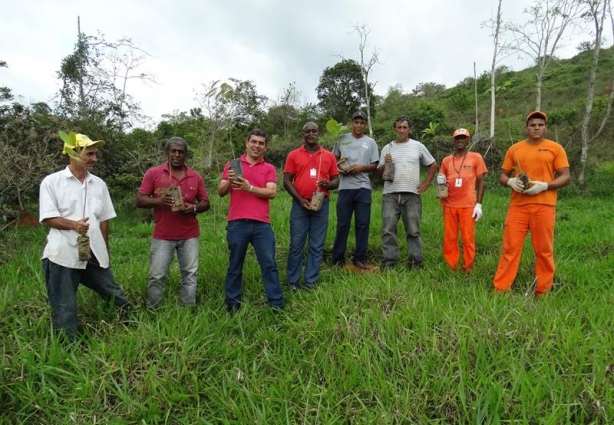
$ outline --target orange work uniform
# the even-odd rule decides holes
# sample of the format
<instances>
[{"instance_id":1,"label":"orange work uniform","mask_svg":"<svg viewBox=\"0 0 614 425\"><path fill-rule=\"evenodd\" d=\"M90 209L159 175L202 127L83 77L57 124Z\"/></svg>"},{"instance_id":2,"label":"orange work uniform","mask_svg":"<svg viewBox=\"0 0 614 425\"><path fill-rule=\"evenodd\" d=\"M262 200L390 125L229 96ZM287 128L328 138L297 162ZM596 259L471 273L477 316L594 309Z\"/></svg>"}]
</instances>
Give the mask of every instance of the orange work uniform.
<instances>
[{"instance_id":1,"label":"orange work uniform","mask_svg":"<svg viewBox=\"0 0 614 425\"><path fill-rule=\"evenodd\" d=\"M481 155L474 152L467 152L464 157L456 157L449 155L443 159L440 168L440 173L446 176L448 188L448 198L439 200L443 208L444 224L443 257L451 269L456 270L460 259L459 234L460 229L463 251L463 270L469 272L472 268L475 256L475 222L472 216L477 200L476 193L476 178L487 173L487 168Z\"/></svg>"},{"instance_id":2,"label":"orange work uniform","mask_svg":"<svg viewBox=\"0 0 614 425\"><path fill-rule=\"evenodd\" d=\"M552 287L555 269L553 251L555 216L555 207L557 199L557 190L547 190L532 196L512 190L511 197L504 225L503 248L493 283L496 290L504 292L509 290L516 277L526 234L530 231L534 253L536 257L535 275L536 281L535 295L543 295ZM545 139L537 144L531 144L524 140L516 143L507 150L502 166L503 170L514 171L514 177L524 171L532 181L551 182L555 177L555 170L569 167L568 159L565 151L561 145L551 140Z\"/></svg>"}]
</instances>

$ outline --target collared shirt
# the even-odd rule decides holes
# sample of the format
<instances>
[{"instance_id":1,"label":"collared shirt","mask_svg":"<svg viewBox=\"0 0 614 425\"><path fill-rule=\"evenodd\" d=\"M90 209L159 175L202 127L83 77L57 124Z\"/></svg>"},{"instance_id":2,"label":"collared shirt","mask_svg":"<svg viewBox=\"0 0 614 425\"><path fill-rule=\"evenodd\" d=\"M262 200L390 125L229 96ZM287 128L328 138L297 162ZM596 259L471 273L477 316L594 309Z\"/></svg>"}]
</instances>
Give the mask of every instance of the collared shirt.
<instances>
[{"instance_id":1,"label":"collared shirt","mask_svg":"<svg viewBox=\"0 0 614 425\"><path fill-rule=\"evenodd\" d=\"M173 240L185 240L200 236L199 223L195 214L174 213L168 205L154 207L154 226L153 235L154 239ZM203 179L199 173L185 165L185 175L180 179L172 176L172 184L179 187L184 201L190 204L195 204L199 201L208 199ZM158 198L162 196L171 184L171 177L169 173L169 165L168 162L162 165L150 168L145 174L138 193Z\"/></svg>"},{"instance_id":2,"label":"collared shirt","mask_svg":"<svg viewBox=\"0 0 614 425\"><path fill-rule=\"evenodd\" d=\"M40 213L39 220L58 217L77 221L88 216L90 246L101 267L105 268L109 267L109 256L107 247L100 229L100 223L115 217L116 215L107 187L103 180L88 172L83 184L72 173L67 166L65 169L45 177L40 185L39 202ZM73 230L63 230L50 228L42 258L46 258L55 263L62 266L75 269L85 269L88 261L80 261L78 257L77 237L78 233Z\"/></svg>"},{"instance_id":3,"label":"collared shirt","mask_svg":"<svg viewBox=\"0 0 614 425\"><path fill-rule=\"evenodd\" d=\"M270 223L270 200L261 198L251 192L232 187L230 188L230 198L228 216L228 221L243 219L247 219ZM275 168L272 164L265 162L263 158L254 164L250 164L246 158L246 153L240 156L242 168L242 176L255 188L265 188L267 183L277 183L277 176ZM222 180L228 180L228 173L229 163L227 163L223 171L222 176Z\"/></svg>"},{"instance_id":4,"label":"collared shirt","mask_svg":"<svg viewBox=\"0 0 614 425\"><path fill-rule=\"evenodd\" d=\"M315 191L318 190L317 182L321 180L328 180L339 175L336 163L335 156L329 151L320 146L318 150L314 152L308 151L303 145L288 154L283 172L289 174L293 174L293 185L303 199L310 199ZM326 196L329 196L329 191L322 189Z\"/></svg>"}]
</instances>

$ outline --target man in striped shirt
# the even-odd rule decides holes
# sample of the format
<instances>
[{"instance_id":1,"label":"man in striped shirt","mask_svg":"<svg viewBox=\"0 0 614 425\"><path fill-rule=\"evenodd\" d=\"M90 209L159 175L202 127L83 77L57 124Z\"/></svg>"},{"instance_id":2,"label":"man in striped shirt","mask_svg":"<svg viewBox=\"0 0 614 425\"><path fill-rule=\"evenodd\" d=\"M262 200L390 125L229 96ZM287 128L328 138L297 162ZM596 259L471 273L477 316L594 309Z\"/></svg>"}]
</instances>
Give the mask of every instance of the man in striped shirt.
<instances>
[{"instance_id":1,"label":"man in striped shirt","mask_svg":"<svg viewBox=\"0 0 614 425\"><path fill-rule=\"evenodd\" d=\"M383 194L382 209L382 225L383 233L382 237L383 257L382 268L387 268L395 266L398 260L399 250L397 239L397 224L401 217L405 228L409 254L407 265L410 268L422 268L423 254L420 232L420 225L422 208L421 199L421 194L427 190L431 182L437 173L437 162L424 145L418 141L410 138L412 128L409 118L401 115L394 123L394 128L397 138L382 149L379 162L378 172L382 173L385 163L390 162L394 164L394 174L393 181L385 181ZM427 167L427 174L424 181L420 181L420 165Z\"/></svg>"}]
</instances>

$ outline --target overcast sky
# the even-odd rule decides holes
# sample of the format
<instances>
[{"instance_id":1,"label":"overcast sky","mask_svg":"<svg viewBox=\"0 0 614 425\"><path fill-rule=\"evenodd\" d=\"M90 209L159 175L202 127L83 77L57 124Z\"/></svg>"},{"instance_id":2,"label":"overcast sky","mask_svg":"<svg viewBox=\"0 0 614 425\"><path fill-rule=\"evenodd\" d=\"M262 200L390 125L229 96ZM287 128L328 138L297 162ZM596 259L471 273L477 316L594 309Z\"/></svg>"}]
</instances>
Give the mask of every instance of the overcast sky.
<instances>
[{"instance_id":1,"label":"overcast sky","mask_svg":"<svg viewBox=\"0 0 614 425\"><path fill-rule=\"evenodd\" d=\"M408 93L421 82L436 82L451 87L472 74L475 61L478 74L490 69L493 46L489 30L480 24L496 15L497 0L326 0L297 1L291 0L107 0L103 1L3 0L0 18L0 60L6 61L9 69L0 69L0 86L7 86L26 103L42 101L49 102L61 86L56 74L64 57L72 53L76 40L78 15L83 33L91 35L101 31L109 42L128 36L140 47L152 55L138 70L155 75L158 84L146 85L134 80L129 83L128 90L140 104L144 112L157 122L162 114L187 110L196 106L195 93L203 83L230 78L254 81L259 92L274 100L288 84L295 82L304 102L317 102L315 88L324 69L337 63L340 56L358 59L358 36L350 33L352 24L366 24L370 29L368 53L375 47L381 49L381 64L374 66L372 80L377 81L376 93L384 95L390 86L401 84ZM521 23L525 8L536 0L503 0L503 19ZM559 57L572 57L580 40L588 40L590 36L576 34L575 40L558 53ZM502 63L518 71L532 64L529 60L512 56Z\"/></svg>"}]
</instances>

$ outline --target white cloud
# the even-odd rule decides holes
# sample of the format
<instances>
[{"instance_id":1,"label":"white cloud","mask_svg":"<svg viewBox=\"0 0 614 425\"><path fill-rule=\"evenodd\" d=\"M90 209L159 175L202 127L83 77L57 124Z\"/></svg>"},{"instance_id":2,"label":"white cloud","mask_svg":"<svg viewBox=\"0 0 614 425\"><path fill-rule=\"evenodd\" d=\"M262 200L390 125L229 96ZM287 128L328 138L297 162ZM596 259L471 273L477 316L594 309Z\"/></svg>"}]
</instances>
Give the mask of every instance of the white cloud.
<instances>
[{"instance_id":1,"label":"white cloud","mask_svg":"<svg viewBox=\"0 0 614 425\"><path fill-rule=\"evenodd\" d=\"M377 81L376 92L383 95L391 85L401 84L408 92L421 82L438 82L450 87L473 73L473 62L477 63L478 74L490 68L492 50L491 33L480 25L496 13L497 0L433 0L426 2L402 0L355 0L295 2L276 0L221 0L131 1L29 0L5 4L0 20L0 59L8 62L9 68L0 70L2 85L8 86L26 102L49 101L57 92L60 86L56 73L63 58L72 52L77 34L76 22L79 15L83 33L94 35L100 30L109 42L127 36L153 56L138 70L155 75L159 85L146 85L132 80L129 91L147 114L159 121L161 114L197 107L194 97L201 84L220 79L235 78L254 81L259 92L274 100L289 83L294 82L306 101L316 102L315 89L322 71L340 60L337 55L357 59L358 36L350 33L352 24L365 24L370 27L369 46L381 48L381 63L373 68L373 80ZM534 2L529 0L503 1L504 19L521 21L523 9ZM503 63L517 70L530 65L528 61L513 56ZM573 56L576 43L559 54L565 57ZM589 36L576 35L583 40Z\"/></svg>"}]
</instances>

